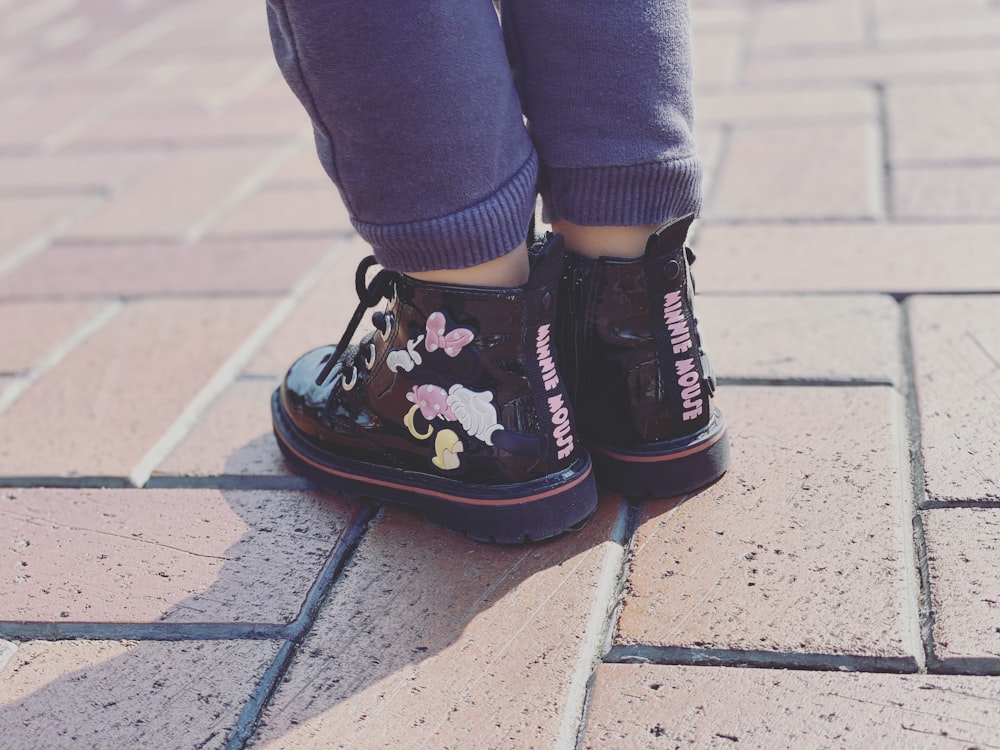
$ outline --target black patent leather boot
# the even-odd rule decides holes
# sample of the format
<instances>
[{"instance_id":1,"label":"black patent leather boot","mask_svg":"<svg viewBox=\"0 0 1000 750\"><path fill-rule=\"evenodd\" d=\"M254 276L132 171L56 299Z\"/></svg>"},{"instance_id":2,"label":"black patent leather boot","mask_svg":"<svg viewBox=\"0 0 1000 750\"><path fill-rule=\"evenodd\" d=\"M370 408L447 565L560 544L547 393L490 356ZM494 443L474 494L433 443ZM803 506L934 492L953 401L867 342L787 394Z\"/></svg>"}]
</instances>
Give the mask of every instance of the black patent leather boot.
<instances>
[{"instance_id":1,"label":"black patent leather boot","mask_svg":"<svg viewBox=\"0 0 1000 750\"><path fill-rule=\"evenodd\" d=\"M294 363L271 401L275 435L291 467L325 487L349 494L417 506L430 521L480 540L514 543L551 537L590 517L598 500L589 456L577 437L572 410L557 362L554 322L563 256L561 239L554 239L533 260L531 277L525 287L509 289L453 286L418 281L383 269L366 285L366 272L376 261L368 257L358 269L357 286L361 302L340 344L311 351ZM371 316L376 330L351 348L347 345L366 309L377 305L389 299L386 309Z\"/></svg>"},{"instance_id":2,"label":"black patent leather boot","mask_svg":"<svg viewBox=\"0 0 1000 750\"><path fill-rule=\"evenodd\" d=\"M661 226L648 240L644 257L633 260L606 258L592 260L568 252L560 303L560 348L569 355L564 364L581 435L590 450L600 485L633 496L667 497L685 494L715 481L728 469L729 445L723 414L712 404L716 382L703 348L692 308L694 290L689 268L694 256L684 243L693 217L689 216Z\"/></svg>"}]
</instances>

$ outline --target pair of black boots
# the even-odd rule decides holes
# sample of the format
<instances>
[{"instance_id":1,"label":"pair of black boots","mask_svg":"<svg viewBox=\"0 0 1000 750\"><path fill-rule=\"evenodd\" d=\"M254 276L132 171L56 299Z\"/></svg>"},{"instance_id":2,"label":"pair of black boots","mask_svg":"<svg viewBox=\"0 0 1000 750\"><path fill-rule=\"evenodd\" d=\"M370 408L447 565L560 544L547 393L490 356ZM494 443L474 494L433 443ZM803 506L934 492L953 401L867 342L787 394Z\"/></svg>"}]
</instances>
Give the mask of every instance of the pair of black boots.
<instances>
[{"instance_id":1,"label":"pair of black boots","mask_svg":"<svg viewBox=\"0 0 1000 750\"><path fill-rule=\"evenodd\" d=\"M475 288L420 282L400 273L381 270L367 283L371 257L358 268L357 287L361 302L339 345L310 351L293 365L272 400L274 431L291 468L330 489L419 507L428 520L476 539L510 543L542 539L561 533L588 518L597 506L597 485L634 497L682 495L712 482L725 473L730 455L724 420L711 401L716 384L700 341L692 306L691 251L684 246L691 216L662 226L649 238L644 258L590 260L564 250L561 236L549 236L532 249L530 281L523 288ZM386 299L386 309L371 316L375 330L354 347L348 344L366 310Z\"/></svg>"}]
</instances>

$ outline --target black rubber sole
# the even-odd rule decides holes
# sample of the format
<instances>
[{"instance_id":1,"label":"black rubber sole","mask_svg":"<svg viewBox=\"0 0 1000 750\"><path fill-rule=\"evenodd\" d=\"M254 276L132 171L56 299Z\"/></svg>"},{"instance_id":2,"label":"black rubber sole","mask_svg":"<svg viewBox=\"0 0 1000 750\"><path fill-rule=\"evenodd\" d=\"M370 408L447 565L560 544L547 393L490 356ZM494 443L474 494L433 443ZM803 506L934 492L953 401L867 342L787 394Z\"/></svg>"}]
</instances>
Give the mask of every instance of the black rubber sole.
<instances>
[{"instance_id":1,"label":"black rubber sole","mask_svg":"<svg viewBox=\"0 0 1000 750\"><path fill-rule=\"evenodd\" d=\"M479 541L513 544L542 540L562 533L580 524L593 514L597 506L597 490L591 463L586 454L565 470L526 482L507 485L480 485L349 459L327 451L308 440L295 426L284 410L278 390L272 395L272 414L275 437L292 471L311 479L323 488L349 495L406 505L420 509L427 521Z\"/></svg>"},{"instance_id":2,"label":"black rubber sole","mask_svg":"<svg viewBox=\"0 0 1000 750\"><path fill-rule=\"evenodd\" d=\"M728 468L730 459L730 446L724 418L719 410L715 410L710 422L702 431L678 440L646 444L638 448L623 448L605 445L594 441L586 442L592 454L597 483L603 488L638 498L652 497L657 498L681 496L702 488L719 479Z\"/></svg>"}]
</instances>

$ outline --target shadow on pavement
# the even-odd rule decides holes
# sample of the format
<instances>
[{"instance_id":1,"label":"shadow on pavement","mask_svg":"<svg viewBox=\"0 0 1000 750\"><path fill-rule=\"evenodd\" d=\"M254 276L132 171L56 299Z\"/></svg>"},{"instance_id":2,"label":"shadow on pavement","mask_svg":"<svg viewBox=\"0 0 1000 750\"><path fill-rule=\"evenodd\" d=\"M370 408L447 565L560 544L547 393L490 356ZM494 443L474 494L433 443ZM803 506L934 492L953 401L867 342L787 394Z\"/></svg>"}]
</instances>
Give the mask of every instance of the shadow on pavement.
<instances>
[{"instance_id":1,"label":"shadow on pavement","mask_svg":"<svg viewBox=\"0 0 1000 750\"><path fill-rule=\"evenodd\" d=\"M362 744L409 736L405 716L417 725L443 722L473 695L488 695L492 671L506 672L496 690L509 702L553 701L558 712L563 696L547 696L555 685L566 686L570 676L553 674L533 694L528 679L551 659L558 670L571 672L590 613L592 594L621 503L606 497L596 517L581 530L546 543L515 547L488 546L433 527L405 509L385 508L379 513L340 577L264 715L263 739L279 748L293 734L298 742L331 748L367 736ZM164 747L221 747L282 640L36 641L22 643L0 676L0 748L124 747L138 743ZM282 575L264 577L254 565L283 564L295 558L246 560L247 538L282 522L266 491L222 490L223 498L251 530L228 548L213 584L168 607L162 615L180 637L195 612L254 622L254 602L282 596ZM259 456L262 435L233 453L226 466L246 466L246 451ZM362 504L331 495L322 503L353 516ZM267 553L282 558L281 545L269 544ZM65 674L66 661L80 662L80 668ZM489 719L493 712L486 700L478 708Z\"/></svg>"}]
</instances>

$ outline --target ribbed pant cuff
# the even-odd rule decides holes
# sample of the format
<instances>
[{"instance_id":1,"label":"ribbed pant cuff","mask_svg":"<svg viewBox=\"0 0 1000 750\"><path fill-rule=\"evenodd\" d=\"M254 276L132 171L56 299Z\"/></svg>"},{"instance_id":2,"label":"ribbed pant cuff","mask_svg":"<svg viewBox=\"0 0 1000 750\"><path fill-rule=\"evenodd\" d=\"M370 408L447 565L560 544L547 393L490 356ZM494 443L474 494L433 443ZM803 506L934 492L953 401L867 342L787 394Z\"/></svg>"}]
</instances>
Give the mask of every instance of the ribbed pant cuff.
<instances>
[{"instance_id":1,"label":"ribbed pant cuff","mask_svg":"<svg viewBox=\"0 0 1000 750\"><path fill-rule=\"evenodd\" d=\"M535 203L538 163L537 153L533 152L510 180L489 197L475 205L439 218L389 225L373 224L352 220L353 227L371 246L380 264L387 269L405 272L463 268L479 264L506 255L526 239L528 222Z\"/></svg>"},{"instance_id":2,"label":"ribbed pant cuff","mask_svg":"<svg viewBox=\"0 0 1000 750\"><path fill-rule=\"evenodd\" d=\"M546 168L543 174L543 218L547 221L560 219L584 226L633 226L659 223L691 213L697 214L701 206L701 167L697 156L685 159L632 165L589 168Z\"/></svg>"}]
</instances>

